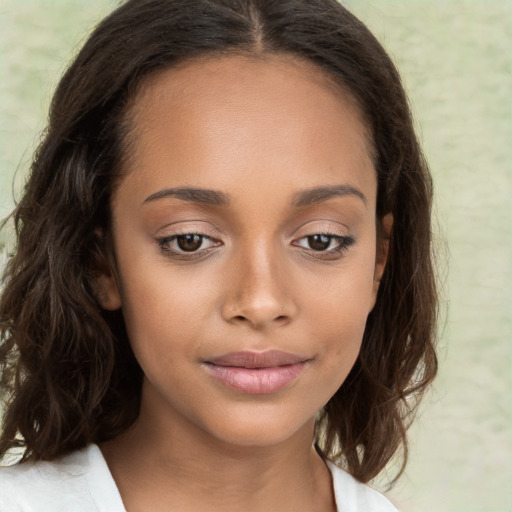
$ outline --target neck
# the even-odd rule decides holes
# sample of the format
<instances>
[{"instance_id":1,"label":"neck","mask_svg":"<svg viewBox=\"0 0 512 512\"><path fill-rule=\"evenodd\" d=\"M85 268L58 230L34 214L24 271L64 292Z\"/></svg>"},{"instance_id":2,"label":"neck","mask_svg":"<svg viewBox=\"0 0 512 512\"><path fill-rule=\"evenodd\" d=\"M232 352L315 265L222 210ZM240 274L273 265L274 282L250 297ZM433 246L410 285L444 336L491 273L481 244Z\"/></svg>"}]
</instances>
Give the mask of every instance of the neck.
<instances>
[{"instance_id":1,"label":"neck","mask_svg":"<svg viewBox=\"0 0 512 512\"><path fill-rule=\"evenodd\" d=\"M329 512L335 510L330 473L313 446L314 420L307 422L294 435L282 442L267 446L246 446L234 445L212 437L195 426L182 424L178 421L167 422L165 418L142 408L140 417L131 429L117 438L100 446L128 511L149 510L169 510L171 503L174 510L201 510L207 512L244 510L248 512L256 512L272 510L289 511L316 511Z\"/></svg>"}]
</instances>

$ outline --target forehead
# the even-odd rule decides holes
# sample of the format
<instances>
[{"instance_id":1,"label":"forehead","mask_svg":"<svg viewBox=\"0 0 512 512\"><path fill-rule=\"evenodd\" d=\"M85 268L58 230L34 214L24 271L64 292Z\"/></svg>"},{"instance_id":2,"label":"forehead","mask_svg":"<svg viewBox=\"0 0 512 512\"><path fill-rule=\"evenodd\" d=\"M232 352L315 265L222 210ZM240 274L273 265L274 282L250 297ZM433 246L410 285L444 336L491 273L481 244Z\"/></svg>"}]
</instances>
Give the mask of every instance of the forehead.
<instances>
[{"instance_id":1,"label":"forehead","mask_svg":"<svg viewBox=\"0 0 512 512\"><path fill-rule=\"evenodd\" d=\"M305 114L304 108L307 103L321 115L323 106L334 107L333 114L350 115L357 119L358 126L354 125L354 130L360 130L369 153L372 153L371 135L357 102L348 89L315 64L291 55L254 56L233 54L213 57L209 56L189 59L171 68L151 75L143 81L131 105L130 113L136 121L154 121L163 115L161 107L165 104L173 109L173 113L177 116L183 109L195 107L196 112L218 112L226 107L249 115L251 108L262 113L276 107L274 99L281 103L283 110L289 107L295 108L295 113L299 114L298 108ZM291 115L289 109L285 115Z\"/></svg>"},{"instance_id":2,"label":"forehead","mask_svg":"<svg viewBox=\"0 0 512 512\"><path fill-rule=\"evenodd\" d=\"M289 179L285 186L303 188L320 184L339 183L344 181L343 171L352 171L350 179L359 188L372 187L376 182L371 153L371 142L361 113L351 95L315 65L288 56L277 56L261 58L232 55L191 60L147 78L135 98L129 114L132 124L129 169L143 189L148 172L158 179L154 186L168 186L169 176L181 184L209 186L222 189L243 177L249 179L257 173L259 180L276 179L287 170Z\"/></svg>"}]
</instances>

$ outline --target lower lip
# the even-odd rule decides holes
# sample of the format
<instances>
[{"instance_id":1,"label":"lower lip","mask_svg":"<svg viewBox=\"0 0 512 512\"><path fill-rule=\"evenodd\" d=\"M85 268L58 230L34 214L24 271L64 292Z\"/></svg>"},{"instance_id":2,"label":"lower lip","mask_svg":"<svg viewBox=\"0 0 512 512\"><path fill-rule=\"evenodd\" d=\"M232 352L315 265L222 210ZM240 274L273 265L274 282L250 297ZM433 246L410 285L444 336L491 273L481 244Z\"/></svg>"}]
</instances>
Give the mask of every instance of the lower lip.
<instances>
[{"instance_id":1,"label":"lower lip","mask_svg":"<svg viewBox=\"0 0 512 512\"><path fill-rule=\"evenodd\" d=\"M305 367L306 362L302 362L293 364L266 368L251 368L228 366L216 365L212 363L207 363L206 366L211 375L229 387L238 391L249 394L267 394L274 393L284 388L298 377Z\"/></svg>"}]
</instances>

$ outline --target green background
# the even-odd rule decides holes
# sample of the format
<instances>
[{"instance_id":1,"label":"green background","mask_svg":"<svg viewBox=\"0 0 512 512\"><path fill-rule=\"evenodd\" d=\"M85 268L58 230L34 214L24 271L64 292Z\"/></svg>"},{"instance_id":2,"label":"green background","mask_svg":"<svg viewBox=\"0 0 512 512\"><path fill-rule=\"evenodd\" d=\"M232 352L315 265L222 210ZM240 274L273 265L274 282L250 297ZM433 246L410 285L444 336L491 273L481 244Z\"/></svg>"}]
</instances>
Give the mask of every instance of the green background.
<instances>
[{"instance_id":1,"label":"green background","mask_svg":"<svg viewBox=\"0 0 512 512\"><path fill-rule=\"evenodd\" d=\"M345 3L370 26L391 54L401 71L412 102L419 133L434 176L436 192L436 229L443 314L440 347L440 374L410 434L411 442L410 461L405 474L389 495L403 512L487 512L512 511L512 270L511 266L512 240L512 1L503 0L352 0ZM116 4L110 0L0 0L0 218L8 214L13 205L13 193L19 192L34 148L42 131L52 90L71 56L76 53L92 26ZM0 243L6 242L6 233L2 233Z\"/></svg>"}]
</instances>

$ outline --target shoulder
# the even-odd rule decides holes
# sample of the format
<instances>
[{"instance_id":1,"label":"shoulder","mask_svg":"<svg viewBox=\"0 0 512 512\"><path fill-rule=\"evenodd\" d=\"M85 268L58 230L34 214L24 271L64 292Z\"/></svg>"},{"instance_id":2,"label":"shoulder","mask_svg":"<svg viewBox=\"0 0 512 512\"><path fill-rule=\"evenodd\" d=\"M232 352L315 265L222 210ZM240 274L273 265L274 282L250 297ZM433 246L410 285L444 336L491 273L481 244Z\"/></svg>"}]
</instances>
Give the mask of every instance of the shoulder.
<instances>
[{"instance_id":1,"label":"shoulder","mask_svg":"<svg viewBox=\"0 0 512 512\"><path fill-rule=\"evenodd\" d=\"M358 481L348 473L339 468L331 462L327 460L327 465L331 471L338 512L398 512L392 503L383 495L369 486Z\"/></svg>"},{"instance_id":2,"label":"shoulder","mask_svg":"<svg viewBox=\"0 0 512 512\"><path fill-rule=\"evenodd\" d=\"M111 477L106 468L101 467L102 458L99 449L95 444L75 452L51 462L40 461L36 462L29 462L0 468L0 512L21 512L44 511L61 512L73 510L79 510L84 512L104 510L97 500L95 495L98 491L95 480L102 480L102 485L105 485L105 477ZM113 494L111 487L106 493ZM110 510L124 510L117 507Z\"/></svg>"},{"instance_id":3,"label":"shoulder","mask_svg":"<svg viewBox=\"0 0 512 512\"><path fill-rule=\"evenodd\" d=\"M87 449L71 454L51 462L40 461L36 462L29 462L0 468L0 512L10 512L44 510L60 512L66 510L96 510L93 505L88 508L83 504L92 503L87 481L87 475L90 465Z\"/></svg>"}]
</instances>

